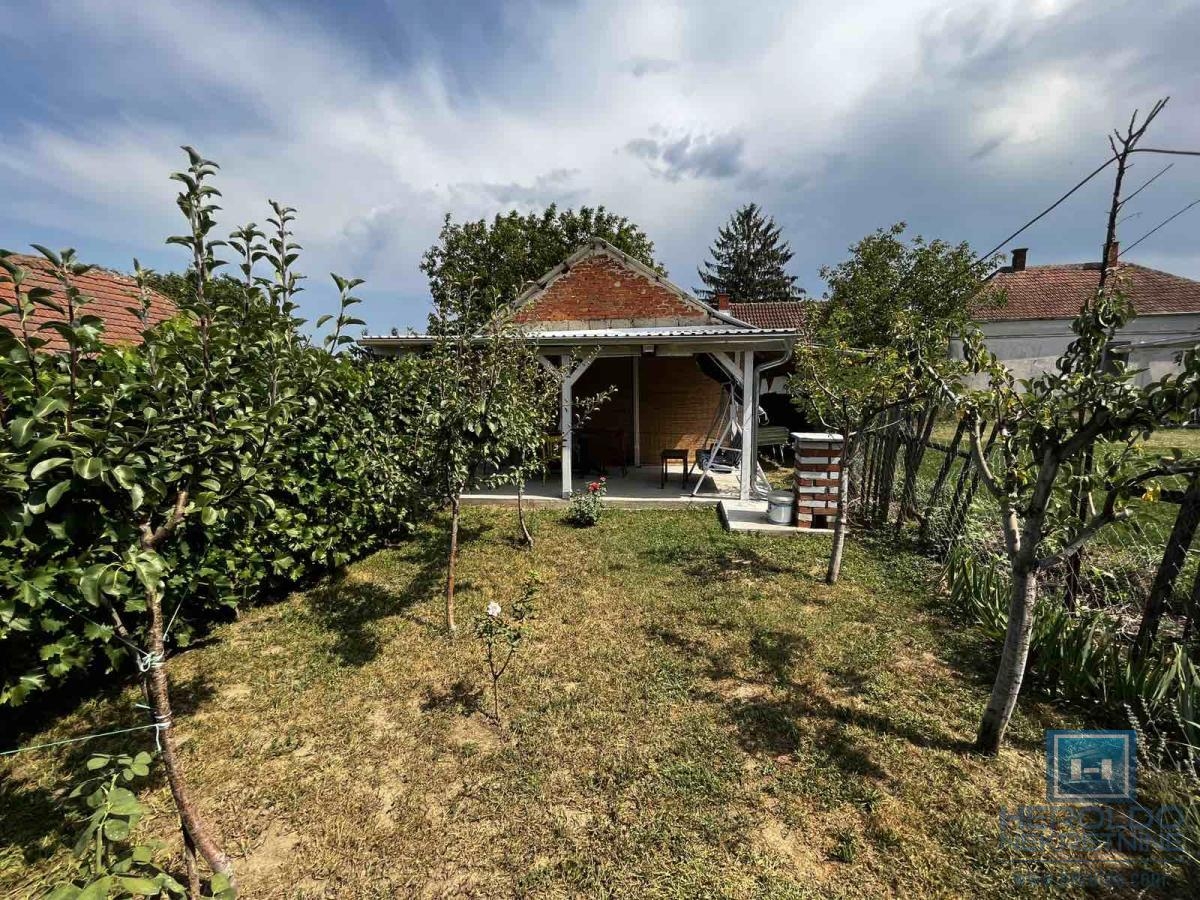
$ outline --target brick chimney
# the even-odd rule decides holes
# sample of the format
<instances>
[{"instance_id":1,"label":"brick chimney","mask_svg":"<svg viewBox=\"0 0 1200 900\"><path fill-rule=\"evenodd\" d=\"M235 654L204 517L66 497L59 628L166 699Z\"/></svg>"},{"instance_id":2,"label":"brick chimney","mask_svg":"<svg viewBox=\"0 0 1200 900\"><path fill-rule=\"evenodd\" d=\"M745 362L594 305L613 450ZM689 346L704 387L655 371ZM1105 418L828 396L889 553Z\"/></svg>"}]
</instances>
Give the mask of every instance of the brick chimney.
<instances>
[{"instance_id":1,"label":"brick chimney","mask_svg":"<svg viewBox=\"0 0 1200 900\"><path fill-rule=\"evenodd\" d=\"M1013 248L1011 256L1011 271L1016 272L1024 271L1026 267L1028 248Z\"/></svg>"},{"instance_id":2,"label":"brick chimney","mask_svg":"<svg viewBox=\"0 0 1200 900\"><path fill-rule=\"evenodd\" d=\"M728 294L723 292L716 293L716 308L721 311L730 311L730 298Z\"/></svg>"},{"instance_id":3,"label":"brick chimney","mask_svg":"<svg viewBox=\"0 0 1200 900\"><path fill-rule=\"evenodd\" d=\"M1120 247L1119 242L1113 241L1109 250L1109 255L1105 262L1106 267L1110 268L1114 267L1118 264Z\"/></svg>"}]
</instances>

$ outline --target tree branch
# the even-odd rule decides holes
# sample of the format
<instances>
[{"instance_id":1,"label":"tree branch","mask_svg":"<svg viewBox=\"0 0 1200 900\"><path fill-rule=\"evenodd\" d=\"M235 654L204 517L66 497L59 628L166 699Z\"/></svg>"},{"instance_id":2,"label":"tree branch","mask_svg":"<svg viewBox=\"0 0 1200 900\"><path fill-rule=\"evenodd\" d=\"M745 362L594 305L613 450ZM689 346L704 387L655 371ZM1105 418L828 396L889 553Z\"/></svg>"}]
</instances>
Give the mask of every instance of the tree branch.
<instances>
[{"instance_id":1,"label":"tree branch","mask_svg":"<svg viewBox=\"0 0 1200 900\"><path fill-rule=\"evenodd\" d=\"M982 437L979 426L979 422L977 418L970 425L971 448L983 482L985 486L994 497L1001 498L1004 494L982 451Z\"/></svg>"},{"instance_id":2,"label":"tree branch","mask_svg":"<svg viewBox=\"0 0 1200 900\"><path fill-rule=\"evenodd\" d=\"M187 489L182 489L177 494L175 503L165 522L156 529L152 529L148 518L139 524L139 531L141 535L140 543L142 550L154 550L171 535L186 515L189 493Z\"/></svg>"},{"instance_id":3,"label":"tree branch","mask_svg":"<svg viewBox=\"0 0 1200 900\"><path fill-rule=\"evenodd\" d=\"M1035 565L1042 570L1057 561L1076 552L1099 531L1107 525L1129 518L1134 512L1128 508L1116 509L1116 503L1123 496L1127 496L1133 488L1158 478L1179 475L1192 475L1200 471L1200 458L1156 466L1112 486L1108 489L1102 509L1088 520L1071 541L1054 553L1038 559Z\"/></svg>"}]
</instances>

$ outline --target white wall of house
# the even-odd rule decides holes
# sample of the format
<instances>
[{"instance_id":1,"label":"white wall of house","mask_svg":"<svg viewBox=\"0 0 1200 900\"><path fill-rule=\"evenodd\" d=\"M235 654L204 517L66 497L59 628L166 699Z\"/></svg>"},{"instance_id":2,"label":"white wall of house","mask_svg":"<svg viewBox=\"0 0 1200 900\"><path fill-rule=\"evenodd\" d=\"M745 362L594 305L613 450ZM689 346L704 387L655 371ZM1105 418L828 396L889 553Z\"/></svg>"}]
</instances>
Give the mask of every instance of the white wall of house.
<instances>
[{"instance_id":1,"label":"white wall of house","mask_svg":"<svg viewBox=\"0 0 1200 900\"><path fill-rule=\"evenodd\" d=\"M1005 362L1017 378L1030 378L1051 369L1073 339L1070 318L1015 321L993 321L978 323L989 349ZM1195 334L1200 342L1200 314L1160 314L1135 317L1118 334L1116 339L1136 345L1142 342L1169 339L1183 339ZM1175 359L1179 352L1179 347L1148 347L1131 351L1129 361L1134 367L1148 370L1138 375L1138 383L1144 384L1176 369ZM958 359L962 356L961 342L954 341L950 353Z\"/></svg>"}]
</instances>

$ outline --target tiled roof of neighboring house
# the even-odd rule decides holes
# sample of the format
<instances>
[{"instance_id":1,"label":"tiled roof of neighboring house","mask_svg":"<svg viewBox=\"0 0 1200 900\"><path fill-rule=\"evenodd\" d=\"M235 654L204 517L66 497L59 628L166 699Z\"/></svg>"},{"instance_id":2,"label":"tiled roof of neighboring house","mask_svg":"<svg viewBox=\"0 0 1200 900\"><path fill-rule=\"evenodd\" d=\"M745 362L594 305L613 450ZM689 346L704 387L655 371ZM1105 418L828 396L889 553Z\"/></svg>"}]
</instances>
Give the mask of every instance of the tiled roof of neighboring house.
<instances>
[{"instance_id":1,"label":"tiled roof of neighboring house","mask_svg":"<svg viewBox=\"0 0 1200 900\"><path fill-rule=\"evenodd\" d=\"M141 343L143 326L133 311L142 305L136 282L131 278L102 268L94 268L72 280L87 301L83 313L98 316L105 324L103 339L107 343ZM53 275L48 262L40 257L13 254L7 258L27 271L21 290L42 287L52 290L52 300L65 309L65 296L61 285ZM149 310L149 324L156 324L174 315L176 311L174 301L154 291ZM33 321L35 327L49 321L61 321L63 317L41 305L34 314ZM61 350L66 348L66 342L56 331L48 329L40 332L39 336L49 338L46 349ZM10 303L13 299L11 282L0 283L0 297ZM0 314L0 322L16 331L18 319L14 314Z\"/></svg>"},{"instance_id":2,"label":"tiled roof of neighboring house","mask_svg":"<svg viewBox=\"0 0 1200 900\"><path fill-rule=\"evenodd\" d=\"M730 302L729 313L735 318L757 328L778 329L799 329L804 326L806 301L801 300L791 301L739 302Z\"/></svg>"},{"instance_id":3,"label":"tiled roof of neighboring house","mask_svg":"<svg viewBox=\"0 0 1200 900\"><path fill-rule=\"evenodd\" d=\"M1097 289L1101 272L1099 263L1030 266L1014 272L1011 268L1001 269L991 277L990 284L1007 295L1007 302L1000 306L979 305L972 311L978 321L1006 321L1048 319L1072 319L1077 316L1083 304ZM1121 263L1118 268L1119 275L1126 280L1126 288L1137 315L1200 313L1200 282L1131 263Z\"/></svg>"}]
</instances>

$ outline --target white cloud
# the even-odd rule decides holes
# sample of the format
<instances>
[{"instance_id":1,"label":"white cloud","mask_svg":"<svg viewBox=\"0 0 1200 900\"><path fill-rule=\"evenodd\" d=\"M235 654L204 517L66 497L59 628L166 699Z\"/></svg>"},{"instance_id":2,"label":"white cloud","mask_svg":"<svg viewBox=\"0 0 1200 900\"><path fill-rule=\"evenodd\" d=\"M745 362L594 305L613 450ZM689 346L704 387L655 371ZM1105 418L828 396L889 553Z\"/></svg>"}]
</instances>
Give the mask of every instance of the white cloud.
<instances>
[{"instance_id":1,"label":"white cloud","mask_svg":"<svg viewBox=\"0 0 1200 900\"><path fill-rule=\"evenodd\" d=\"M550 202L603 203L645 226L677 279L687 286L717 226L736 204L755 198L778 216L794 240L802 283L816 288L815 270L863 232L901 216L950 238L988 241L1103 154L1102 134L1133 105L1170 86L1172 67L1147 61L1170 22L1129 25L1118 4L1005 3L874 0L855 4L761 4L747 11L700 3L592 2L572 7L520 5L499 12L506 39L490 59L431 52L458 38L402 8L379 12L379 28L411 37L393 59L370 58L346 31L278 6L269 13L229 2L85 3L81 0L12 12L0 24L10 43L39 29L51 29L80 82L47 94L76 96L68 115L44 116L49 100L20 107L0 136L0 187L6 198L5 239L20 229L60 228L81 246L144 255L174 226L170 171L181 163L176 146L189 142L220 162L228 225L263 217L267 196L296 205L312 287L305 301L315 317L331 300L322 272L332 269L369 278L368 318L374 331L421 321L424 280L416 265L447 211L460 218ZM1042 232L1048 251L1078 254L1093 243L1082 223L1073 230ZM1198 98L1180 97L1167 117L1190 123ZM1183 271L1200 271L1198 255L1163 246ZM1123 25L1123 51L1114 55L1103 29ZM1174 13L1195 24L1195 5L1179 5Z\"/></svg>"}]
</instances>

